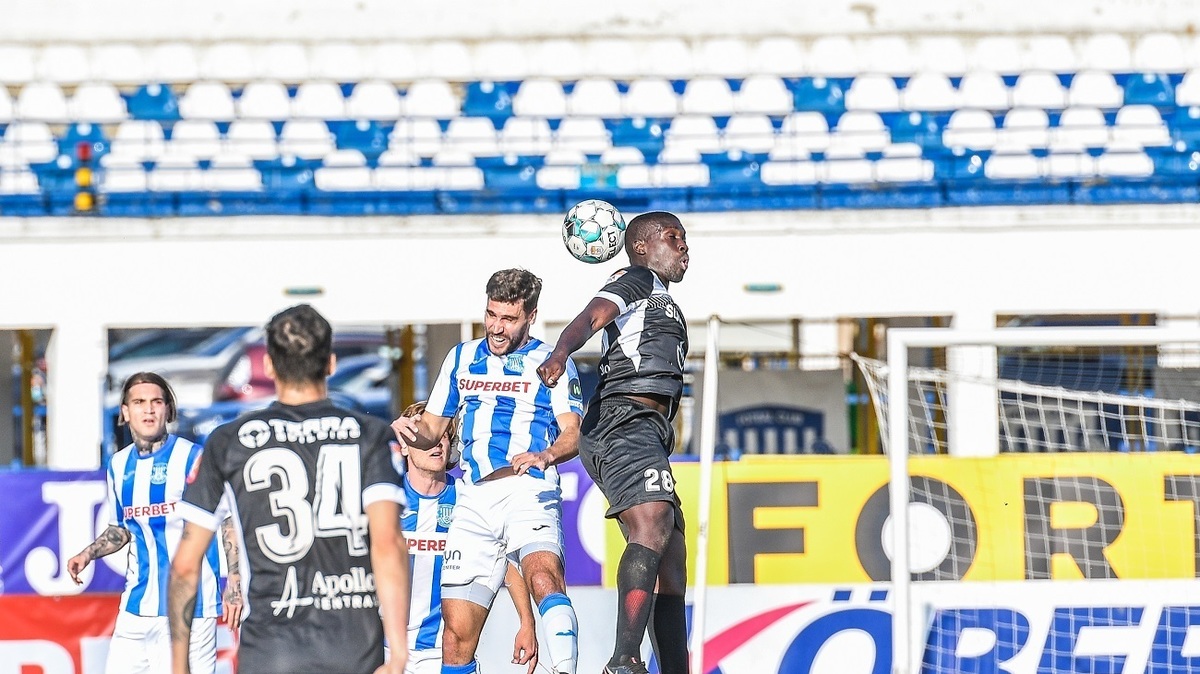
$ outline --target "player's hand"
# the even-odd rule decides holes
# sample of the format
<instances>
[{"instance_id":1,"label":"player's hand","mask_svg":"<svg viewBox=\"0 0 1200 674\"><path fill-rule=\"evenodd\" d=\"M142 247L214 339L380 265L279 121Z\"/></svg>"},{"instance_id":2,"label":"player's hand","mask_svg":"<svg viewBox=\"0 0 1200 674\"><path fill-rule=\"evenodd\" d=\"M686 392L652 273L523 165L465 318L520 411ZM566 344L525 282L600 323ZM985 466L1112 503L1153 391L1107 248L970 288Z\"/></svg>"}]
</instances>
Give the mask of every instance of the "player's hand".
<instances>
[{"instance_id":1,"label":"player's hand","mask_svg":"<svg viewBox=\"0 0 1200 674\"><path fill-rule=\"evenodd\" d=\"M409 444L417 439L418 431L417 421L419 421L420 415L413 417L399 417L392 422L391 426L402 448L407 448Z\"/></svg>"},{"instance_id":2,"label":"player's hand","mask_svg":"<svg viewBox=\"0 0 1200 674\"><path fill-rule=\"evenodd\" d=\"M404 674L407 661L407 649L399 649L398 651L393 650L388 658L383 665L376 669L374 674Z\"/></svg>"},{"instance_id":3,"label":"player's hand","mask_svg":"<svg viewBox=\"0 0 1200 674\"><path fill-rule=\"evenodd\" d=\"M527 674L533 674L538 664L538 643L536 637L536 630L533 624L522 624L519 628L515 637L512 664L527 664Z\"/></svg>"},{"instance_id":4,"label":"player's hand","mask_svg":"<svg viewBox=\"0 0 1200 674\"><path fill-rule=\"evenodd\" d=\"M232 630L237 630L240 626L243 604L241 587L240 574L232 574L228 578L223 600L223 610L227 626Z\"/></svg>"},{"instance_id":5,"label":"player's hand","mask_svg":"<svg viewBox=\"0 0 1200 674\"><path fill-rule=\"evenodd\" d=\"M544 470L550 466L550 460L544 452L525 452L515 456L511 461L512 468L517 475L523 474L534 468Z\"/></svg>"},{"instance_id":6,"label":"player's hand","mask_svg":"<svg viewBox=\"0 0 1200 674\"><path fill-rule=\"evenodd\" d=\"M68 562L67 567L69 575L76 585L82 585L84 581L79 578L79 574L84 570L91 561L90 557L86 552L82 552L72 557Z\"/></svg>"},{"instance_id":7,"label":"player's hand","mask_svg":"<svg viewBox=\"0 0 1200 674\"><path fill-rule=\"evenodd\" d=\"M537 368L537 373L546 386L553 387L557 384L559 379L565 371L565 360L552 355Z\"/></svg>"}]
</instances>

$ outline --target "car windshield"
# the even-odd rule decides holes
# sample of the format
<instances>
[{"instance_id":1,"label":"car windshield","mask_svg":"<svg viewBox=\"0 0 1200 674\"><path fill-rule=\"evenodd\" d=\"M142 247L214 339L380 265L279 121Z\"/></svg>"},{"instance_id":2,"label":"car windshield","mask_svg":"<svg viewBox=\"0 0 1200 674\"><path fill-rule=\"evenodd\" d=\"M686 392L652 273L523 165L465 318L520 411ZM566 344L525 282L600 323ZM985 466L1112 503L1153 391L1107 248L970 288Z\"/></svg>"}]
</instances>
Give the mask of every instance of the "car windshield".
<instances>
[{"instance_id":1,"label":"car windshield","mask_svg":"<svg viewBox=\"0 0 1200 674\"><path fill-rule=\"evenodd\" d=\"M109 353L109 361L115 361L137 358L145 358L190 351L214 337L222 329L216 328L196 328L153 332L142 334L120 343L115 344Z\"/></svg>"},{"instance_id":2,"label":"car windshield","mask_svg":"<svg viewBox=\"0 0 1200 674\"><path fill-rule=\"evenodd\" d=\"M362 356L343 359L338 361L335 373L327 379L328 389L354 394L368 389L378 384L380 380L386 379L386 363L383 359L376 356Z\"/></svg>"}]
</instances>

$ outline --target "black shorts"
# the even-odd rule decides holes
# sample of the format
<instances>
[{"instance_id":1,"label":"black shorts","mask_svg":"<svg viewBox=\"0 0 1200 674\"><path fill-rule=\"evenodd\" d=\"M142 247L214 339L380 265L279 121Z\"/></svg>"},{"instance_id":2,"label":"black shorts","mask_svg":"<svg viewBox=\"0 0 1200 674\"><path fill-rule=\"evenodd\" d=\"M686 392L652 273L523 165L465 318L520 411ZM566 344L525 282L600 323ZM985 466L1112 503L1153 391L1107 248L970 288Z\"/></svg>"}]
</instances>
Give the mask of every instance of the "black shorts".
<instances>
[{"instance_id":1,"label":"black shorts","mask_svg":"<svg viewBox=\"0 0 1200 674\"><path fill-rule=\"evenodd\" d=\"M611 396L589 406L582 423L580 458L587 472L611 504L605 517L613 518L632 506L647 502L666 501L675 504L675 526L683 532L684 525L680 502L675 492L675 479L668 458L674 446L674 429L666 417L653 408L621 396Z\"/></svg>"}]
</instances>

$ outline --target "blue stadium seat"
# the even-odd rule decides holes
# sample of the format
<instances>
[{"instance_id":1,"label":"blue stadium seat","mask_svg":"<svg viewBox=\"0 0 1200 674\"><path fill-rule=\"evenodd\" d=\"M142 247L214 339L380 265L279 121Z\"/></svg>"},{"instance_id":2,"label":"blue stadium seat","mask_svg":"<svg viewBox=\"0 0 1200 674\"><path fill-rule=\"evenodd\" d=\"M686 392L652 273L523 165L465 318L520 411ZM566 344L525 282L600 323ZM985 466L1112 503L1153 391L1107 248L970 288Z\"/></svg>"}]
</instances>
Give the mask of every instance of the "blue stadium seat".
<instances>
[{"instance_id":1,"label":"blue stadium seat","mask_svg":"<svg viewBox=\"0 0 1200 674\"><path fill-rule=\"evenodd\" d=\"M373 166L380 155L388 149L388 137L389 131L376 121L358 120L331 124L335 137L336 148L344 150L356 150L360 152L366 157L369 166Z\"/></svg>"},{"instance_id":2,"label":"blue stadium seat","mask_svg":"<svg viewBox=\"0 0 1200 674\"><path fill-rule=\"evenodd\" d=\"M508 155L503 157L482 157L476 158L476 166L483 171L485 189L500 191L511 190L534 190L538 189L536 182L537 171L542 163L541 158Z\"/></svg>"},{"instance_id":3,"label":"blue stadium seat","mask_svg":"<svg viewBox=\"0 0 1200 674\"><path fill-rule=\"evenodd\" d=\"M708 166L710 184L716 186L764 186L760 176L762 162L766 161L766 155L747 153L736 150L727 152L701 155L703 160Z\"/></svg>"},{"instance_id":4,"label":"blue stadium seat","mask_svg":"<svg viewBox=\"0 0 1200 674\"><path fill-rule=\"evenodd\" d=\"M636 147L648 158L655 158L662 151L664 144L664 130L668 125L666 120L662 120L643 118L621 118L610 123L611 142L613 146L625 146Z\"/></svg>"},{"instance_id":5,"label":"blue stadium seat","mask_svg":"<svg viewBox=\"0 0 1200 674\"><path fill-rule=\"evenodd\" d=\"M836 115L846 111L845 90L837 80L823 77L810 78L806 77L794 81L791 86L793 95L795 109L801 111L811 110Z\"/></svg>"},{"instance_id":6,"label":"blue stadium seat","mask_svg":"<svg viewBox=\"0 0 1200 674\"><path fill-rule=\"evenodd\" d=\"M1200 146L1200 106L1190 106L1177 109L1170 119L1170 127L1173 139L1184 143L1187 148Z\"/></svg>"},{"instance_id":7,"label":"blue stadium seat","mask_svg":"<svg viewBox=\"0 0 1200 674\"><path fill-rule=\"evenodd\" d=\"M914 143L923 147L942 145L942 126L937 116L928 112L913 111L909 112L880 115L890 130L892 143Z\"/></svg>"},{"instance_id":8,"label":"blue stadium seat","mask_svg":"<svg viewBox=\"0 0 1200 674\"><path fill-rule=\"evenodd\" d=\"M502 83L486 82L471 82L466 85L462 107L462 114L469 116L476 116L487 117L502 121L513 115L513 99L507 87Z\"/></svg>"},{"instance_id":9,"label":"blue stadium seat","mask_svg":"<svg viewBox=\"0 0 1200 674\"><path fill-rule=\"evenodd\" d=\"M253 162L262 175L264 188L269 191L286 192L303 192L314 188L314 170L321 165L319 160L307 160L288 155L280 158Z\"/></svg>"},{"instance_id":10,"label":"blue stadium seat","mask_svg":"<svg viewBox=\"0 0 1200 674\"><path fill-rule=\"evenodd\" d=\"M1156 73L1134 74L1127 78L1124 87L1124 105L1136 105L1141 104L1162 107L1171 107L1175 105L1175 96L1174 87L1168 75Z\"/></svg>"},{"instance_id":11,"label":"blue stadium seat","mask_svg":"<svg viewBox=\"0 0 1200 674\"><path fill-rule=\"evenodd\" d=\"M64 154L73 158L77 156L77 146L81 143L87 143L91 148L93 160L96 161L109 151L109 141L100 126L85 122L69 125L66 131L58 141L60 154Z\"/></svg>"},{"instance_id":12,"label":"blue stadium seat","mask_svg":"<svg viewBox=\"0 0 1200 674\"><path fill-rule=\"evenodd\" d=\"M163 121L172 121L180 119L179 102L172 90L166 85L152 83L140 87L129 99L127 105L130 118L137 119Z\"/></svg>"}]
</instances>

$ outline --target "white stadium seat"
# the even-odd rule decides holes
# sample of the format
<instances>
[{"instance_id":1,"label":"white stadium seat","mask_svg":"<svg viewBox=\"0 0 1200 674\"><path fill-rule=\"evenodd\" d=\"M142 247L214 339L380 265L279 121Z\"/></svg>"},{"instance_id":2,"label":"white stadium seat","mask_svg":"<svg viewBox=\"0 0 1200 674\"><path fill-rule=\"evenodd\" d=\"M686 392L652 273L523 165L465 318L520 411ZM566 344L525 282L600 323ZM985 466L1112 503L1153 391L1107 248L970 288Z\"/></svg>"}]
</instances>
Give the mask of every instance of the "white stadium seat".
<instances>
[{"instance_id":1,"label":"white stadium seat","mask_svg":"<svg viewBox=\"0 0 1200 674\"><path fill-rule=\"evenodd\" d=\"M91 66L88 52L84 47L77 45L50 45L42 48L38 53L37 74L40 80L61 84L74 84L88 80L91 76Z\"/></svg>"},{"instance_id":2,"label":"white stadium seat","mask_svg":"<svg viewBox=\"0 0 1200 674\"><path fill-rule=\"evenodd\" d=\"M761 114L737 114L729 118L723 133L724 149L756 153L768 153L776 145L776 133L770 118Z\"/></svg>"},{"instance_id":3,"label":"white stadium seat","mask_svg":"<svg viewBox=\"0 0 1200 674\"><path fill-rule=\"evenodd\" d=\"M874 174L876 179L883 182L919 182L931 180L933 176L933 163L922 157L920 147L914 144L906 143L889 145L884 150L884 156L874 163Z\"/></svg>"},{"instance_id":4,"label":"white stadium seat","mask_svg":"<svg viewBox=\"0 0 1200 674\"><path fill-rule=\"evenodd\" d=\"M1005 110L1011 107L1009 92L999 74L991 71L973 71L968 73L961 79L959 87L959 101L961 106L968 109Z\"/></svg>"},{"instance_id":5,"label":"white stadium seat","mask_svg":"<svg viewBox=\"0 0 1200 674\"><path fill-rule=\"evenodd\" d=\"M36 175L32 171L19 169L0 169L0 194L36 194L40 191Z\"/></svg>"},{"instance_id":6,"label":"white stadium seat","mask_svg":"<svg viewBox=\"0 0 1200 674\"><path fill-rule=\"evenodd\" d=\"M244 83L255 79L259 76L255 66L253 49L249 44L232 42L220 42L202 49L198 56L200 77L225 83Z\"/></svg>"},{"instance_id":7,"label":"white stadium seat","mask_svg":"<svg viewBox=\"0 0 1200 674\"><path fill-rule=\"evenodd\" d=\"M586 163L586 158L581 152L567 149L558 149L546 154L544 167L539 168L535 176L535 181L539 188L552 190L559 189L578 189L581 185L582 171L581 167Z\"/></svg>"},{"instance_id":8,"label":"white stadium seat","mask_svg":"<svg viewBox=\"0 0 1200 674\"><path fill-rule=\"evenodd\" d=\"M0 81L8 85L22 85L35 81L37 77L35 63L35 51L33 47L21 45L0 45Z\"/></svg>"},{"instance_id":9,"label":"white stadium seat","mask_svg":"<svg viewBox=\"0 0 1200 674\"><path fill-rule=\"evenodd\" d=\"M1123 107L1118 111L1112 133L1114 143L1134 145L1141 147L1164 146L1170 145L1172 141L1169 129L1165 125L1158 109L1150 105L1131 105Z\"/></svg>"},{"instance_id":10,"label":"white stadium seat","mask_svg":"<svg viewBox=\"0 0 1200 674\"><path fill-rule=\"evenodd\" d=\"M645 163L645 158L640 150L634 147L626 146L614 146L602 153L599 159L600 164L620 166Z\"/></svg>"},{"instance_id":11,"label":"white stadium seat","mask_svg":"<svg viewBox=\"0 0 1200 674\"><path fill-rule=\"evenodd\" d=\"M1064 148L1090 148L1106 146L1110 139L1110 131L1106 124L1103 114L1099 109L1091 107L1072 107L1064 111L1059 120L1059 125L1051 131L1051 151L1058 151Z\"/></svg>"},{"instance_id":12,"label":"white stadium seat","mask_svg":"<svg viewBox=\"0 0 1200 674\"><path fill-rule=\"evenodd\" d=\"M1027 47L1024 53L1024 69L1029 70L1045 70L1056 73L1072 73L1079 69L1079 57L1069 39L1062 35L1035 35L1028 38Z\"/></svg>"},{"instance_id":13,"label":"white stadium seat","mask_svg":"<svg viewBox=\"0 0 1200 674\"><path fill-rule=\"evenodd\" d=\"M699 43L693 52L693 64L695 73L701 77L739 78L756 71L751 68L751 48L746 40L737 38L708 38Z\"/></svg>"},{"instance_id":14,"label":"white stadium seat","mask_svg":"<svg viewBox=\"0 0 1200 674\"><path fill-rule=\"evenodd\" d=\"M637 53L638 72L649 78L663 78L680 79L689 78L695 75L693 66L691 49L682 38L655 38L642 43L634 43L633 48Z\"/></svg>"},{"instance_id":15,"label":"white stadium seat","mask_svg":"<svg viewBox=\"0 0 1200 674\"><path fill-rule=\"evenodd\" d=\"M277 80L288 83L300 83L310 78L310 68L306 49L298 43L288 42L275 42L260 46L254 51L256 76L264 79Z\"/></svg>"},{"instance_id":16,"label":"white stadium seat","mask_svg":"<svg viewBox=\"0 0 1200 674\"><path fill-rule=\"evenodd\" d=\"M530 76L530 67L524 43L508 40L488 40L476 44L472 51L473 62L471 79L487 81L509 81L518 80Z\"/></svg>"},{"instance_id":17,"label":"white stadium seat","mask_svg":"<svg viewBox=\"0 0 1200 674\"><path fill-rule=\"evenodd\" d=\"M623 112L626 117L672 117L678 113L678 99L671 84L668 80L659 78L640 78L631 82L623 100Z\"/></svg>"},{"instance_id":18,"label":"white stadium seat","mask_svg":"<svg viewBox=\"0 0 1200 674\"><path fill-rule=\"evenodd\" d=\"M914 55L914 67L916 72L937 72L950 76L960 76L968 71L968 62L966 50L961 40L951 36L929 36L917 38L913 47Z\"/></svg>"},{"instance_id":19,"label":"white stadium seat","mask_svg":"<svg viewBox=\"0 0 1200 674\"><path fill-rule=\"evenodd\" d=\"M408 89L405 96L405 114L410 117L449 119L456 117L460 114L461 102L455 95L448 82L438 79L415 81Z\"/></svg>"},{"instance_id":20,"label":"white stadium seat","mask_svg":"<svg viewBox=\"0 0 1200 674\"><path fill-rule=\"evenodd\" d=\"M22 87L16 100L15 112L18 118L26 120L53 123L65 123L70 117L66 99L63 92L57 84L52 82L33 82Z\"/></svg>"},{"instance_id":21,"label":"white stadium seat","mask_svg":"<svg viewBox=\"0 0 1200 674\"><path fill-rule=\"evenodd\" d=\"M254 167L251 159L248 155L229 153L221 153L212 158L209 169L205 171L205 189L216 191L257 191L263 188L261 173Z\"/></svg>"},{"instance_id":22,"label":"white stadium seat","mask_svg":"<svg viewBox=\"0 0 1200 674\"><path fill-rule=\"evenodd\" d=\"M556 80L545 78L532 78L522 81L512 100L513 115L536 117L555 118L561 118L567 116L567 99L561 84Z\"/></svg>"},{"instance_id":23,"label":"white stadium seat","mask_svg":"<svg viewBox=\"0 0 1200 674\"><path fill-rule=\"evenodd\" d=\"M567 97L568 110L571 115L584 116L592 116L606 118L616 118L622 116L622 99L616 84L612 79L594 77L582 79L576 83L575 87Z\"/></svg>"},{"instance_id":24,"label":"white stadium seat","mask_svg":"<svg viewBox=\"0 0 1200 674\"><path fill-rule=\"evenodd\" d=\"M771 115L785 115L794 109L793 96L781 78L775 75L765 75L760 74L748 76L743 82L740 90L734 94L734 108L737 113L757 113Z\"/></svg>"},{"instance_id":25,"label":"white stadium seat","mask_svg":"<svg viewBox=\"0 0 1200 674\"><path fill-rule=\"evenodd\" d=\"M298 86L295 96L291 101L291 116L295 118L308 118L328 120L339 120L347 118L347 111L346 100L343 96L339 85L332 81L311 80L302 83Z\"/></svg>"},{"instance_id":26,"label":"white stadium seat","mask_svg":"<svg viewBox=\"0 0 1200 674\"><path fill-rule=\"evenodd\" d=\"M1182 40L1177 35L1170 33L1148 33L1137 38L1132 53L1132 62L1134 71L1152 73L1176 73L1186 71L1188 64Z\"/></svg>"},{"instance_id":27,"label":"white stadium seat","mask_svg":"<svg viewBox=\"0 0 1200 674\"><path fill-rule=\"evenodd\" d=\"M1187 72L1180 83L1175 90L1176 102L1179 106L1189 106L1200 105L1200 69L1194 69Z\"/></svg>"},{"instance_id":28,"label":"white stadium seat","mask_svg":"<svg viewBox=\"0 0 1200 674\"><path fill-rule=\"evenodd\" d=\"M273 159L279 156L276 133L271 122L263 120L235 120L230 125L225 135L225 152L231 154L241 154L257 160Z\"/></svg>"},{"instance_id":29,"label":"white stadium seat","mask_svg":"<svg viewBox=\"0 0 1200 674\"><path fill-rule=\"evenodd\" d=\"M1056 74L1052 72L1043 70L1030 70L1019 75L1015 84L1010 93L1012 106L1047 109L1062 109L1066 107L1067 93Z\"/></svg>"},{"instance_id":30,"label":"white stadium seat","mask_svg":"<svg viewBox=\"0 0 1200 674\"><path fill-rule=\"evenodd\" d=\"M395 150L411 152L424 157L430 157L436 154L442 147L442 135L441 128L436 120L429 118L401 118L395 125L389 135L389 150Z\"/></svg>"},{"instance_id":31,"label":"white stadium seat","mask_svg":"<svg viewBox=\"0 0 1200 674\"><path fill-rule=\"evenodd\" d=\"M999 149L988 158L984 165L984 173L986 177L993 179L1031 179L1040 177L1042 170L1041 161L1025 149L1012 148L1003 150Z\"/></svg>"},{"instance_id":32,"label":"white stadium seat","mask_svg":"<svg viewBox=\"0 0 1200 674\"><path fill-rule=\"evenodd\" d=\"M58 154L58 148L51 130L47 123L36 121L18 121L8 126L1 143L12 156L4 160L6 165L10 166L46 163L54 160Z\"/></svg>"},{"instance_id":33,"label":"white stadium seat","mask_svg":"<svg viewBox=\"0 0 1200 674\"><path fill-rule=\"evenodd\" d=\"M314 183L318 189L329 191L346 191L371 189L373 185L371 170L366 166L366 160L362 153L356 150L336 150L326 155L323 159L322 166L314 170Z\"/></svg>"},{"instance_id":34,"label":"white stadium seat","mask_svg":"<svg viewBox=\"0 0 1200 674\"><path fill-rule=\"evenodd\" d=\"M829 146L830 138L827 120L822 114L810 111L799 111L786 116L782 123L777 143L793 150L802 149L808 152L822 152Z\"/></svg>"},{"instance_id":35,"label":"white stadium seat","mask_svg":"<svg viewBox=\"0 0 1200 674\"><path fill-rule=\"evenodd\" d=\"M493 123L490 119L481 117L458 117L451 120L443 136L443 147L438 156L447 151L461 152L474 157L498 156L500 152L497 132Z\"/></svg>"},{"instance_id":36,"label":"white stadium seat","mask_svg":"<svg viewBox=\"0 0 1200 674\"><path fill-rule=\"evenodd\" d=\"M150 48L145 58L153 80L159 83L168 84L190 83L200 78L200 71L197 50L189 43L176 42L160 44Z\"/></svg>"},{"instance_id":37,"label":"white stadium seat","mask_svg":"<svg viewBox=\"0 0 1200 674\"><path fill-rule=\"evenodd\" d=\"M1109 72L1098 70L1087 70L1076 74L1072 80L1068 96L1068 102L1070 106L1084 106L1111 109L1120 107L1124 101L1124 92Z\"/></svg>"},{"instance_id":38,"label":"white stadium seat","mask_svg":"<svg viewBox=\"0 0 1200 674\"><path fill-rule=\"evenodd\" d=\"M868 74L856 77L846 93L845 100L847 110L864 110L882 112L896 111L900 109L900 97L893 78L887 75Z\"/></svg>"},{"instance_id":39,"label":"white stadium seat","mask_svg":"<svg viewBox=\"0 0 1200 674\"><path fill-rule=\"evenodd\" d=\"M987 150L995 145L997 138L994 118L990 112L984 110L970 109L963 109L952 113L943 132L943 143L950 148L960 148L978 150Z\"/></svg>"},{"instance_id":40,"label":"white stadium seat","mask_svg":"<svg viewBox=\"0 0 1200 674\"><path fill-rule=\"evenodd\" d=\"M614 38L594 38L583 41L583 71L592 77L604 77L625 80L639 76L642 72L639 52L632 48L628 41Z\"/></svg>"},{"instance_id":41,"label":"white stadium seat","mask_svg":"<svg viewBox=\"0 0 1200 674\"><path fill-rule=\"evenodd\" d=\"M91 50L90 61L91 80L132 86L142 84L152 80L151 68L145 59L144 50L129 43L111 43L94 46Z\"/></svg>"},{"instance_id":42,"label":"white stadium seat","mask_svg":"<svg viewBox=\"0 0 1200 674\"><path fill-rule=\"evenodd\" d=\"M713 153L721 151L722 147L719 131L712 117L704 115L678 115L671 123L665 133L664 148L669 148L675 150L685 150L706 153Z\"/></svg>"},{"instance_id":43,"label":"white stadium seat","mask_svg":"<svg viewBox=\"0 0 1200 674\"><path fill-rule=\"evenodd\" d=\"M811 185L817 183L819 178L818 163L805 159L790 160L773 160L762 163L760 174L760 178L766 185Z\"/></svg>"},{"instance_id":44,"label":"white stadium seat","mask_svg":"<svg viewBox=\"0 0 1200 674\"><path fill-rule=\"evenodd\" d=\"M600 117L570 117L563 120L554 135L553 144L554 151L564 151L579 152L589 154L600 154L611 147L611 136Z\"/></svg>"},{"instance_id":45,"label":"white stadium seat","mask_svg":"<svg viewBox=\"0 0 1200 674\"><path fill-rule=\"evenodd\" d=\"M457 40L438 40L425 45L417 51L417 59L421 66L421 77L449 81L471 81L475 76L473 56L467 45Z\"/></svg>"},{"instance_id":46,"label":"white stadium seat","mask_svg":"<svg viewBox=\"0 0 1200 674\"><path fill-rule=\"evenodd\" d=\"M205 171L200 169L194 157L189 154L166 152L156 160L154 168L147 173L147 187L152 191L197 191L205 189L206 183Z\"/></svg>"},{"instance_id":47,"label":"white stadium seat","mask_svg":"<svg viewBox=\"0 0 1200 674\"><path fill-rule=\"evenodd\" d=\"M780 77L795 77L807 72L807 54L803 45L799 39L792 37L768 37L759 40L751 47L748 57L747 72Z\"/></svg>"},{"instance_id":48,"label":"white stadium seat","mask_svg":"<svg viewBox=\"0 0 1200 674\"><path fill-rule=\"evenodd\" d=\"M144 192L148 189L147 176L141 161L132 156L115 154L111 153L100 158L101 172L100 190L104 192Z\"/></svg>"},{"instance_id":49,"label":"white stadium seat","mask_svg":"<svg viewBox=\"0 0 1200 674\"><path fill-rule=\"evenodd\" d=\"M555 38L538 41L528 46L529 61L536 70L532 75L553 78L561 81L579 79L585 72L583 66L584 50L580 41L575 39Z\"/></svg>"},{"instance_id":50,"label":"white stadium seat","mask_svg":"<svg viewBox=\"0 0 1200 674\"><path fill-rule=\"evenodd\" d=\"M700 155L693 150L682 148L665 148L659 157L659 163L651 168L652 178L655 185L666 187L703 187L709 184L709 173L708 166L700 161ZM620 175L618 171L618 184L620 181Z\"/></svg>"},{"instance_id":51,"label":"white stadium seat","mask_svg":"<svg viewBox=\"0 0 1200 674\"><path fill-rule=\"evenodd\" d=\"M1022 46L1017 38L1006 36L989 36L979 39L971 48L968 58L968 66L970 70L987 71L1007 75L1014 75L1020 73L1023 67L1022 58Z\"/></svg>"},{"instance_id":52,"label":"white stadium seat","mask_svg":"<svg viewBox=\"0 0 1200 674\"><path fill-rule=\"evenodd\" d=\"M1095 160L1085 150L1082 146L1063 146L1052 150L1043 163L1043 174L1049 177L1062 178L1069 178L1088 177L1096 174Z\"/></svg>"},{"instance_id":53,"label":"white stadium seat","mask_svg":"<svg viewBox=\"0 0 1200 674\"><path fill-rule=\"evenodd\" d=\"M255 119L281 121L290 119L292 103L286 87L279 81L256 81L247 85L236 102L238 119Z\"/></svg>"},{"instance_id":54,"label":"white stadium seat","mask_svg":"<svg viewBox=\"0 0 1200 674\"><path fill-rule=\"evenodd\" d=\"M408 42L388 41L363 48L364 57L367 61L368 77L394 83L408 83L427 77L428 74L420 57L420 50Z\"/></svg>"},{"instance_id":55,"label":"white stadium seat","mask_svg":"<svg viewBox=\"0 0 1200 674\"><path fill-rule=\"evenodd\" d=\"M443 148L438 154L433 157L433 165L438 168L436 175L437 187L442 189L465 190L475 190L482 189L485 185L484 176L482 170L473 165L473 157L467 152L459 150Z\"/></svg>"},{"instance_id":56,"label":"white stadium seat","mask_svg":"<svg viewBox=\"0 0 1200 674\"><path fill-rule=\"evenodd\" d=\"M128 117L126 104L116 87L107 82L94 82L81 85L75 91L68 105L70 117L74 120L105 124L120 122Z\"/></svg>"},{"instance_id":57,"label":"white stadium seat","mask_svg":"<svg viewBox=\"0 0 1200 674\"><path fill-rule=\"evenodd\" d=\"M0 124L9 124L15 117L15 104L6 87L0 87Z\"/></svg>"},{"instance_id":58,"label":"white stadium seat","mask_svg":"<svg viewBox=\"0 0 1200 674\"><path fill-rule=\"evenodd\" d=\"M891 143L890 132L878 114L870 111L848 111L841 116L830 138L829 152L846 148L862 152L878 152Z\"/></svg>"},{"instance_id":59,"label":"white stadium seat","mask_svg":"<svg viewBox=\"0 0 1200 674\"><path fill-rule=\"evenodd\" d=\"M864 73L875 73L893 76L909 76L918 70L917 59L913 53L912 46L908 40L900 36L873 36L860 39L858 45L860 55L860 64Z\"/></svg>"},{"instance_id":60,"label":"white stadium seat","mask_svg":"<svg viewBox=\"0 0 1200 674\"><path fill-rule=\"evenodd\" d=\"M372 76L372 64L368 61L359 45L351 42L321 42L311 48L310 77L314 79L327 80L342 83L359 82Z\"/></svg>"},{"instance_id":61,"label":"white stadium seat","mask_svg":"<svg viewBox=\"0 0 1200 674\"><path fill-rule=\"evenodd\" d=\"M847 146L839 148L831 147L823 164L824 174L821 178L821 182L836 184L853 184L873 182L875 178L873 163L865 158L863 152L857 148Z\"/></svg>"},{"instance_id":62,"label":"white stadium seat","mask_svg":"<svg viewBox=\"0 0 1200 674\"><path fill-rule=\"evenodd\" d=\"M1101 70L1110 73L1127 72L1132 69L1132 57L1128 41L1120 35L1113 33L1099 33L1089 35L1084 39L1079 49L1080 53L1080 66L1085 69Z\"/></svg>"},{"instance_id":63,"label":"white stadium seat","mask_svg":"<svg viewBox=\"0 0 1200 674\"><path fill-rule=\"evenodd\" d=\"M683 93L679 99L679 108L681 113L686 114L718 115L723 116L731 115L735 111L734 96L727 81L723 77L705 76L699 76L688 80Z\"/></svg>"},{"instance_id":64,"label":"white stadium seat","mask_svg":"<svg viewBox=\"0 0 1200 674\"><path fill-rule=\"evenodd\" d=\"M346 116L351 119L382 120L396 120L402 115L402 100L395 86L383 80L367 80L356 84L346 100Z\"/></svg>"},{"instance_id":65,"label":"white stadium seat","mask_svg":"<svg viewBox=\"0 0 1200 674\"><path fill-rule=\"evenodd\" d=\"M525 155L543 155L552 148L552 134L550 126L546 119L539 117L520 117L514 116L507 119L500 133L500 147L502 152L506 154Z\"/></svg>"},{"instance_id":66,"label":"white stadium seat","mask_svg":"<svg viewBox=\"0 0 1200 674\"><path fill-rule=\"evenodd\" d=\"M907 110L932 111L947 111L956 109L959 104L959 92L955 89L947 76L943 73L926 71L918 74L911 78L901 93L902 109Z\"/></svg>"},{"instance_id":67,"label":"white stadium seat","mask_svg":"<svg viewBox=\"0 0 1200 674\"><path fill-rule=\"evenodd\" d=\"M117 125L110 147L110 154L138 161L153 161L163 154L165 147L164 133L160 124L154 121L144 120L126 120Z\"/></svg>"},{"instance_id":68,"label":"white stadium seat","mask_svg":"<svg viewBox=\"0 0 1200 674\"><path fill-rule=\"evenodd\" d=\"M215 121L232 121L236 116L235 107L231 92L223 82L201 81L190 84L179 101L179 109L181 117L188 119L205 119Z\"/></svg>"},{"instance_id":69,"label":"white stadium seat","mask_svg":"<svg viewBox=\"0 0 1200 674\"><path fill-rule=\"evenodd\" d=\"M171 137L167 147L167 152L182 155L188 155L199 160L208 160L221 153L223 149L223 143L218 128L214 122L203 120L181 120L173 125Z\"/></svg>"},{"instance_id":70,"label":"white stadium seat","mask_svg":"<svg viewBox=\"0 0 1200 674\"><path fill-rule=\"evenodd\" d=\"M333 135L324 121L314 120L289 120L284 123L279 135L278 148L281 156L290 155L306 159L321 159L335 149Z\"/></svg>"},{"instance_id":71,"label":"white stadium seat","mask_svg":"<svg viewBox=\"0 0 1200 674\"><path fill-rule=\"evenodd\" d=\"M1154 170L1153 162L1137 143L1114 142L1107 146L1096 162L1096 171L1098 175L1116 177L1147 177L1153 174Z\"/></svg>"},{"instance_id":72,"label":"white stadium seat","mask_svg":"<svg viewBox=\"0 0 1200 674\"><path fill-rule=\"evenodd\" d=\"M997 145L1035 149L1045 148L1049 143L1049 118L1045 110L1030 108L1016 108L1007 112L1004 118L1003 126L998 138Z\"/></svg>"},{"instance_id":73,"label":"white stadium seat","mask_svg":"<svg viewBox=\"0 0 1200 674\"><path fill-rule=\"evenodd\" d=\"M817 39L810 45L807 71L812 74L829 77L848 77L856 75L862 72L858 50L851 40L844 36L826 36Z\"/></svg>"}]
</instances>

